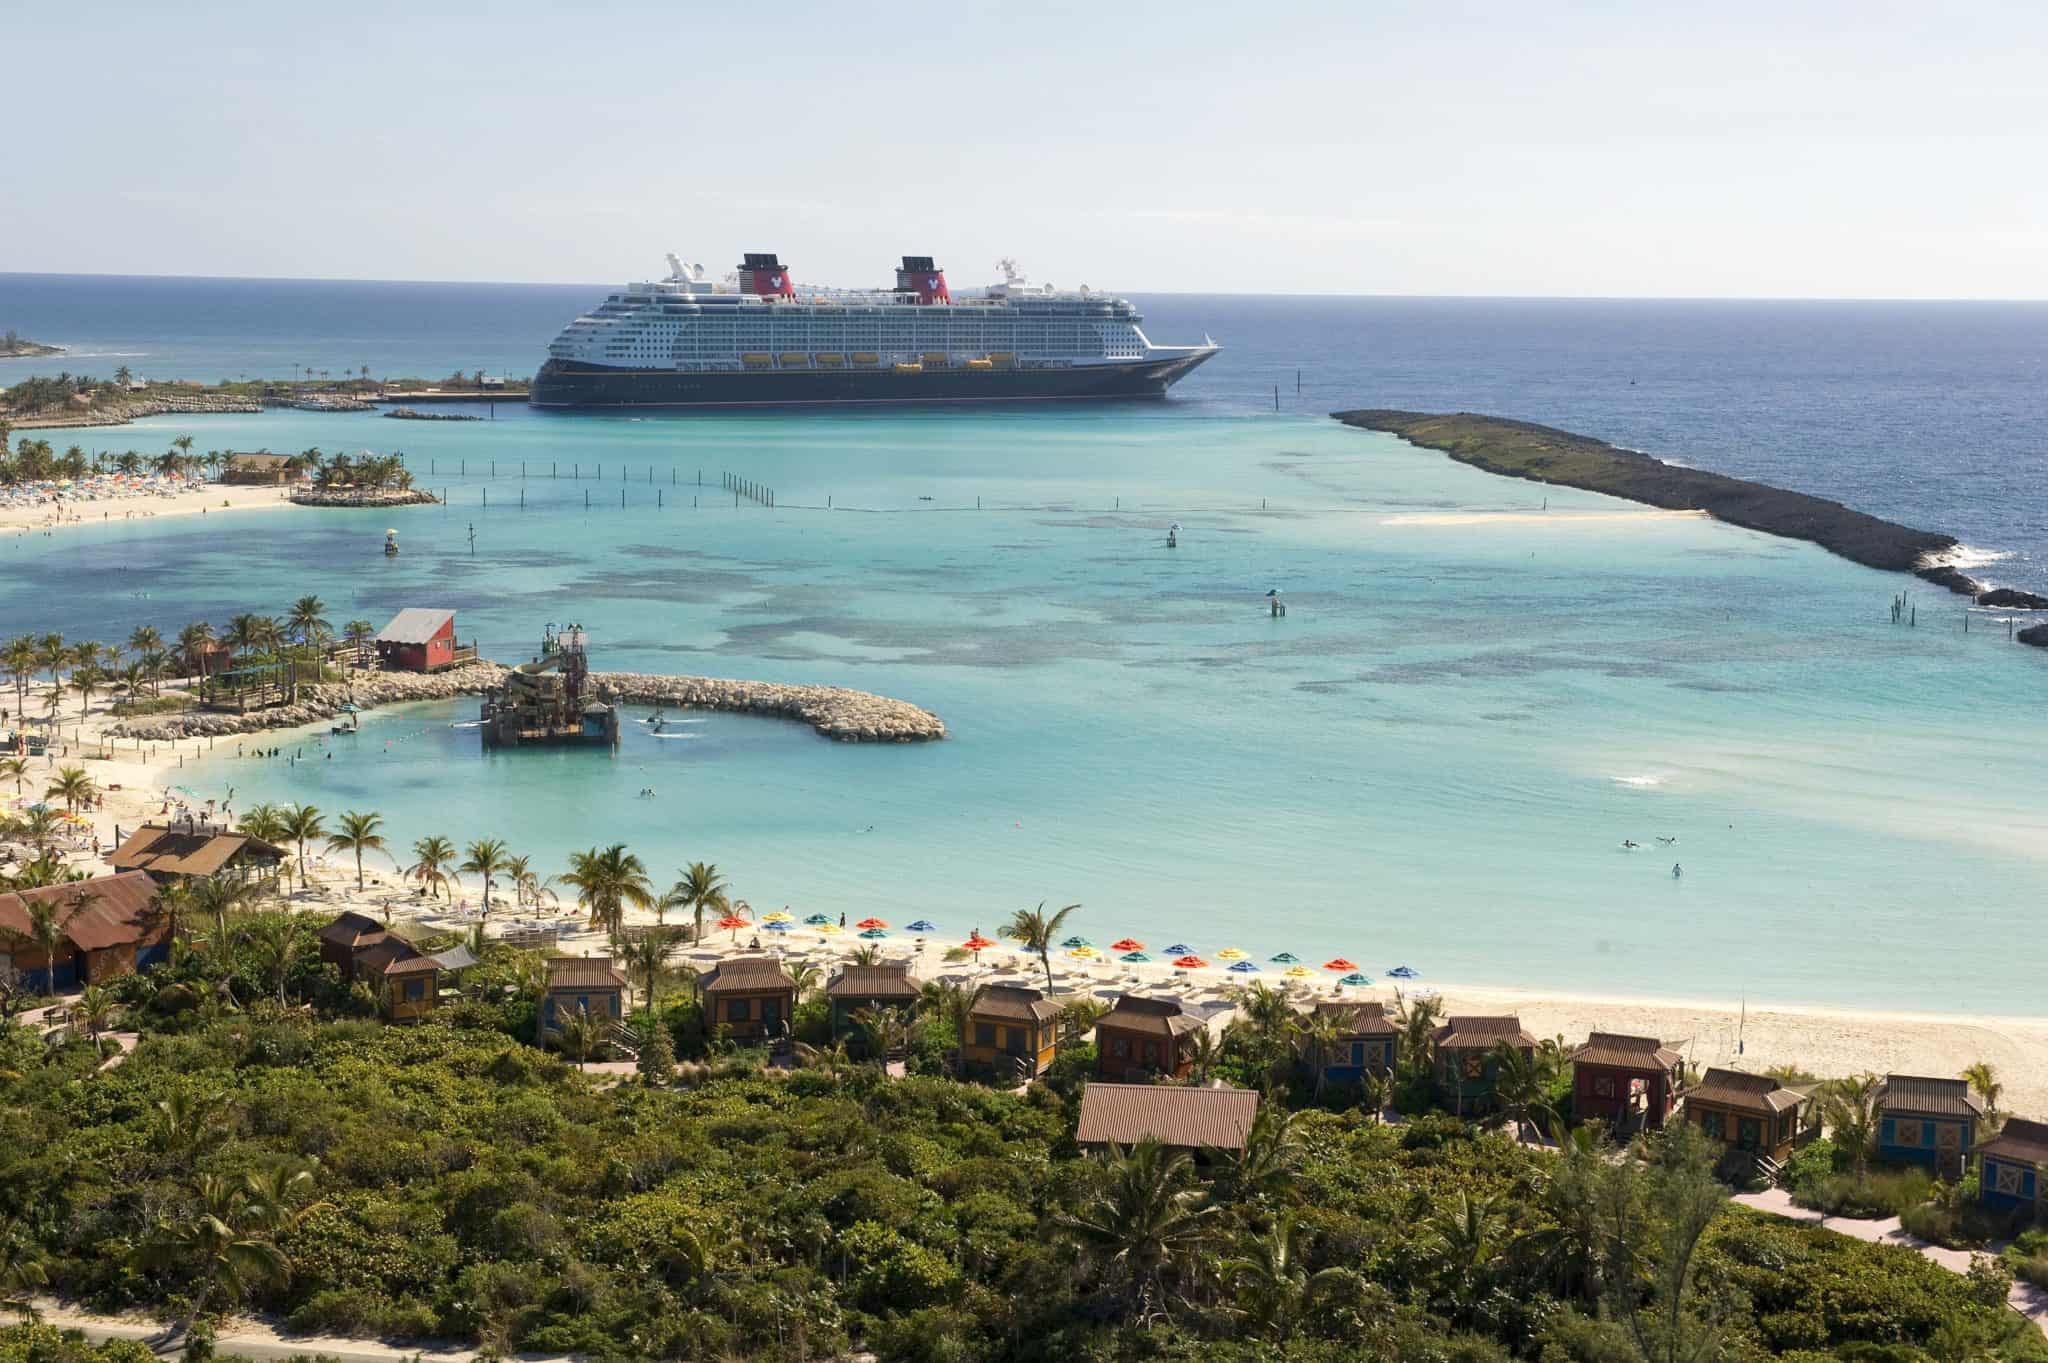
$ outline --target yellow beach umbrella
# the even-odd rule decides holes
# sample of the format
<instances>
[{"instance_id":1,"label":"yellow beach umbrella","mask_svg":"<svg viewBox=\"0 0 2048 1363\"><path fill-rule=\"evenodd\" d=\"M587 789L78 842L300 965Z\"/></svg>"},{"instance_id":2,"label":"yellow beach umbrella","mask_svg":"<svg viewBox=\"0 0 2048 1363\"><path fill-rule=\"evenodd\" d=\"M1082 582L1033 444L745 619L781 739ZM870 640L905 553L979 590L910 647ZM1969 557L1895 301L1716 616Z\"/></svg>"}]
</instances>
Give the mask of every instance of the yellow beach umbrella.
<instances>
[{"instance_id":1,"label":"yellow beach umbrella","mask_svg":"<svg viewBox=\"0 0 2048 1363\"><path fill-rule=\"evenodd\" d=\"M821 926L816 930L822 935L835 935L843 932L844 930L836 925L829 923Z\"/></svg>"},{"instance_id":2,"label":"yellow beach umbrella","mask_svg":"<svg viewBox=\"0 0 2048 1363\"><path fill-rule=\"evenodd\" d=\"M1227 947L1214 953L1216 960L1235 960L1244 959L1247 953L1240 949L1233 947Z\"/></svg>"},{"instance_id":3,"label":"yellow beach umbrella","mask_svg":"<svg viewBox=\"0 0 2048 1363\"><path fill-rule=\"evenodd\" d=\"M793 921L793 915L783 910L775 910L762 915L761 921L765 923L776 922L788 922Z\"/></svg>"},{"instance_id":4,"label":"yellow beach umbrella","mask_svg":"<svg viewBox=\"0 0 2048 1363\"><path fill-rule=\"evenodd\" d=\"M1093 958L1100 954L1096 948L1085 946L1071 949L1069 955L1076 958Z\"/></svg>"},{"instance_id":5,"label":"yellow beach umbrella","mask_svg":"<svg viewBox=\"0 0 2048 1363\"><path fill-rule=\"evenodd\" d=\"M1310 977L1313 972L1305 966L1295 965L1284 972L1285 977L1296 978L1303 978Z\"/></svg>"}]
</instances>

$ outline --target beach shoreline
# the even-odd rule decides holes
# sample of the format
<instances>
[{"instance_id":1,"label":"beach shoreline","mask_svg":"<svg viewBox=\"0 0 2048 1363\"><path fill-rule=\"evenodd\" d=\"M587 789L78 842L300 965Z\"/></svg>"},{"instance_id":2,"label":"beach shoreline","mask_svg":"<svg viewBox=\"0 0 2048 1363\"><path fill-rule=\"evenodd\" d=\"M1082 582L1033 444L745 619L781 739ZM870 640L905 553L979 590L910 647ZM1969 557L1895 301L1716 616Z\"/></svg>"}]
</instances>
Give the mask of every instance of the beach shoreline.
<instances>
[{"instance_id":1,"label":"beach shoreline","mask_svg":"<svg viewBox=\"0 0 2048 1363\"><path fill-rule=\"evenodd\" d=\"M0 534L26 535L79 527L160 518L288 507L287 489L274 486L248 486L208 483L172 491L149 489L131 494L96 498L53 495L32 500L0 503Z\"/></svg>"}]
</instances>

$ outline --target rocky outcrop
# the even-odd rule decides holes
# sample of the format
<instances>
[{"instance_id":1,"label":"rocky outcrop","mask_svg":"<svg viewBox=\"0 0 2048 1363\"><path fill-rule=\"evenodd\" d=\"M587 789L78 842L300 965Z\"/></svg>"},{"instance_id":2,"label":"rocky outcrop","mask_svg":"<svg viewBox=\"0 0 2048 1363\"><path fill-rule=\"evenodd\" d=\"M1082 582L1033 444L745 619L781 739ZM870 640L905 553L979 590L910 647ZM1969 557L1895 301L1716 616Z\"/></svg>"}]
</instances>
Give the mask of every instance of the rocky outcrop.
<instances>
[{"instance_id":1,"label":"rocky outcrop","mask_svg":"<svg viewBox=\"0 0 2048 1363\"><path fill-rule=\"evenodd\" d=\"M2016 638L2018 642L2048 649L2048 623L2031 626L2018 632Z\"/></svg>"},{"instance_id":2,"label":"rocky outcrop","mask_svg":"<svg viewBox=\"0 0 2048 1363\"><path fill-rule=\"evenodd\" d=\"M619 703L747 713L802 721L830 739L847 742L919 742L945 738L945 724L934 714L907 702L844 688L635 673L593 673L591 679L600 694ZM236 735L331 721L347 702L362 708L481 694L499 685L505 666L483 660L435 674L361 672L348 683L302 685L296 704L242 715L201 711L126 721L109 729L114 736L149 741Z\"/></svg>"},{"instance_id":3,"label":"rocky outcrop","mask_svg":"<svg viewBox=\"0 0 2048 1363\"><path fill-rule=\"evenodd\" d=\"M1961 547L1953 537L1903 526L1852 510L1835 501L1669 463L1589 437L1526 422L1467 413L1439 415L1393 410L1354 410L1332 414L1347 425L1390 433L1488 472L1588 490L1668 509L1702 510L1731 524L1816 544L1856 563L1884 570L1910 573L1975 598L1986 588L1943 560Z\"/></svg>"},{"instance_id":4,"label":"rocky outcrop","mask_svg":"<svg viewBox=\"0 0 2048 1363\"><path fill-rule=\"evenodd\" d=\"M1999 588L1979 593L1976 597L1976 605L1987 607L2029 610L2048 610L2048 598L2033 593L2007 588Z\"/></svg>"},{"instance_id":5,"label":"rocky outcrop","mask_svg":"<svg viewBox=\"0 0 2048 1363\"><path fill-rule=\"evenodd\" d=\"M259 414L265 409L259 400L224 396L169 396L139 397L65 411L44 411L9 418L15 429L54 429L117 426L142 418L170 414Z\"/></svg>"},{"instance_id":6,"label":"rocky outcrop","mask_svg":"<svg viewBox=\"0 0 2048 1363\"><path fill-rule=\"evenodd\" d=\"M438 504L439 498L427 491L415 489L387 489L325 488L308 487L295 490L288 495L292 504L320 507L375 508Z\"/></svg>"}]
</instances>

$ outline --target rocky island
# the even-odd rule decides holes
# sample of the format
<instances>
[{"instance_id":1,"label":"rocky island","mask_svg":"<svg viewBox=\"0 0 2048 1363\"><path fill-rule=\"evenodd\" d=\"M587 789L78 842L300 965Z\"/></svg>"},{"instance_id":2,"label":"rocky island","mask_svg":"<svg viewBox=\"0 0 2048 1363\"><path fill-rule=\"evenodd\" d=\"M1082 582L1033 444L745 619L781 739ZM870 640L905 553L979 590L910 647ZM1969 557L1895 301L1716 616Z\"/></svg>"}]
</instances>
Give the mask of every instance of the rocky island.
<instances>
[{"instance_id":1,"label":"rocky island","mask_svg":"<svg viewBox=\"0 0 2048 1363\"><path fill-rule=\"evenodd\" d=\"M0 358L33 357L47 357L65 353L64 347L35 342L21 336L11 329L0 335Z\"/></svg>"},{"instance_id":2,"label":"rocky island","mask_svg":"<svg viewBox=\"0 0 2048 1363\"><path fill-rule=\"evenodd\" d=\"M1430 414L1382 408L1333 412L1345 425L1389 433L1490 473L1587 490L1666 509L1703 511L1729 524L1813 543L1863 566L1913 574L1990 607L2048 610L2048 597L2011 589L1990 589L1959 571L1948 561L1961 546L1952 536L1911 528L1862 513L1831 500L1706 471L1676 465L1587 436L1522 421L1470 413ZM2048 627L2037 626L2019 636L2030 642L2048 643Z\"/></svg>"},{"instance_id":3,"label":"rocky island","mask_svg":"<svg viewBox=\"0 0 2048 1363\"><path fill-rule=\"evenodd\" d=\"M593 672L589 679L599 695L615 703L748 713L805 722L824 737L843 742L923 742L945 738L945 725L936 715L908 702L846 688L682 676ZM502 685L504 666L484 659L434 674L369 671L355 673L348 681L300 685L293 704L243 713L196 711L122 721L109 728L111 736L155 742L194 737L221 736L295 727L335 719L346 703L362 708L483 694Z\"/></svg>"}]
</instances>

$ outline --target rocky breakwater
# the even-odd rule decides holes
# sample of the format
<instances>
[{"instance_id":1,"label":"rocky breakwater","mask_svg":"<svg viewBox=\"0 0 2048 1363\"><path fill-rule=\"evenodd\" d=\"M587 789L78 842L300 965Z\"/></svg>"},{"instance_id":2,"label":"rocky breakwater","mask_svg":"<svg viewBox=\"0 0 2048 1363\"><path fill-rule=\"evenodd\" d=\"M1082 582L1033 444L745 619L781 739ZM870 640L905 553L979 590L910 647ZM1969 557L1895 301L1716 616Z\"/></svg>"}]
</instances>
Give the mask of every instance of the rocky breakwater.
<instances>
[{"instance_id":1,"label":"rocky breakwater","mask_svg":"<svg viewBox=\"0 0 2048 1363\"><path fill-rule=\"evenodd\" d=\"M845 742L922 742L945 738L945 726L937 716L908 702L845 688L636 673L592 673L591 680L599 694L617 703L747 713L802 721L827 738ZM435 674L364 671L345 683L304 684L294 704L242 714L195 711L123 721L108 729L113 736L148 741L227 736L328 722L339 716L345 703L362 708L479 695L499 685L507 668L485 659Z\"/></svg>"},{"instance_id":2,"label":"rocky breakwater","mask_svg":"<svg viewBox=\"0 0 2048 1363\"><path fill-rule=\"evenodd\" d=\"M1587 436L1531 423L1470 413L1434 414L1382 409L1333 412L1335 419L1358 428L1386 432L1491 473L1593 491L1666 509L1704 511L1717 519L1770 534L1811 542L1853 562L1887 571L1908 572L1988 606L2038 607L2048 602L2024 592L1989 588L1958 570L1951 561L1963 547L1951 536L1907 527L1859 512L1831 500L1670 463Z\"/></svg>"},{"instance_id":3,"label":"rocky breakwater","mask_svg":"<svg viewBox=\"0 0 2048 1363\"><path fill-rule=\"evenodd\" d=\"M319 488L310 487L293 490L288 499L295 505L322 507L369 508L388 508L413 505L438 504L439 498L427 491L416 489L395 489Z\"/></svg>"},{"instance_id":4,"label":"rocky breakwater","mask_svg":"<svg viewBox=\"0 0 2048 1363\"><path fill-rule=\"evenodd\" d=\"M593 673L592 680L616 700L633 705L662 705L768 715L805 722L827 738L848 742L922 742L945 738L945 725L935 714L907 702L846 688L634 673Z\"/></svg>"}]
</instances>

